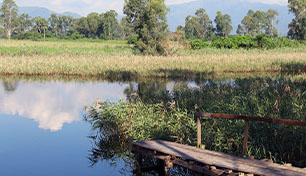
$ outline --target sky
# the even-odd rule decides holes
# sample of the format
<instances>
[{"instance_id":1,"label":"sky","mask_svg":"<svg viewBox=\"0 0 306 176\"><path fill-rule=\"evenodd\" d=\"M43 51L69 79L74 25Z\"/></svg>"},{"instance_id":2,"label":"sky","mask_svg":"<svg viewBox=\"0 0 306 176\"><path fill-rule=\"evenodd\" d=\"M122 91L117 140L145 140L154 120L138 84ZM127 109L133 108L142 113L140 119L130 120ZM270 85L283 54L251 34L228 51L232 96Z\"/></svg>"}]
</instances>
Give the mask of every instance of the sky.
<instances>
[{"instance_id":1,"label":"sky","mask_svg":"<svg viewBox=\"0 0 306 176\"><path fill-rule=\"evenodd\" d=\"M119 14L122 14L122 10L124 2L124 0L15 0L18 6L35 6L44 7L54 11L62 13L68 11L77 13L81 15L86 15L91 12L104 12L112 9L116 10ZM236 1L240 1L259 2L269 4L276 4L285 5L287 4L287 0L238 0ZM197 0L165 0L166 4L169 5L185 3L188 2L195 1ZM223 0L226 1L228 0Z\"/></svg>"}]
</instances>

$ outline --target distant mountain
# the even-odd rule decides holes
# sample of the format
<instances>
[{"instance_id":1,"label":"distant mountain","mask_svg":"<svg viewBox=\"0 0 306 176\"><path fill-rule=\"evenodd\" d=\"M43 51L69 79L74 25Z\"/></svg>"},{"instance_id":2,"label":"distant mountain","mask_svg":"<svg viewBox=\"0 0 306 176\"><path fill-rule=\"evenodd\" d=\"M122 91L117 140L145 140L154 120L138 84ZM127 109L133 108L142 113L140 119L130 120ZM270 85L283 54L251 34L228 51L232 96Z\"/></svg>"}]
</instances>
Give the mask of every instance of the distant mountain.
<instances>
[{"instance_id":1,"label":"distant mountain","mask_svg":"<svg viewBox=\"0 0 306 176\"><path fill-rule=\"evenodd\" d=\"M71 16L75 18L79 18L82 16L76 13L70 12L58 13L50 10L46 8L38 7L19 7L19 14L25 13L30 15L31 17L35 17L39 16L47 19L48 18L52 15L50 14L64 15Z\"/></svg>"},{"instance_id":2,"label":"distant mountain","mask_svg":"<svg viewBox=\"0 0 306 176\"><path fill-rule=\"evenodd\" d=\"M247 13L251 9L255 11L258 10L267 11L269 8L277 10L279 13L278 20L279 18L279 23L277 26L278 30L281 35L286 35L288 31L288 25L293 18L293 14L289 14L289 10L287 6L263 4L264 3L257 3L247 2L244 0L198 0L192 2L181 4L167 6L170 8L170 12L168 15L168 21L169 27L171 31L175 31L176 27L179 25L184 25L185 19L188 15L194 15L196 10L200 8L204 8L212 21L215 19L216 13L217 11L221 11L224 15L226 13L230 15L232 19L232 23L233 29L232 33L235 34L237 29L238 24L240 24L242 19Z\"/></svg>"}]
</instances>

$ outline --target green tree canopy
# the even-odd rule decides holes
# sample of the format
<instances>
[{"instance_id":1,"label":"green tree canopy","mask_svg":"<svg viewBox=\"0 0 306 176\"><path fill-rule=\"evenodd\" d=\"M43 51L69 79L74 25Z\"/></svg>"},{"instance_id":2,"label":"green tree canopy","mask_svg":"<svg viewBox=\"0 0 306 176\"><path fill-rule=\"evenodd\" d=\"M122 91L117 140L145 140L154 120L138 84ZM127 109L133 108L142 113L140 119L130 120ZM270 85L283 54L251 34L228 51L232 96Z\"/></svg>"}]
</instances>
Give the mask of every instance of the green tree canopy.
<instances>
[{"instance_id":1,"label":"green tree canopy","mask_svg":"<svg viewBox=\"0 0 306 176\"><path fill-rule=\"evenodd\" d=\"M33 29L37 32L44 35L44 39L45 37L46 31L48 28L48 23L46 19L41 17L36 17L32 19L33 23Z\"/></svg>"},{"instance_id":2,"label":"green tree canopy","mask_svg":"<svg viewBox=\"0 0 306 176\"><path fill-rule=\"evenodd\" d=\"M22 14L16 19L17 23L17 27L16 32L19 33L24 33L30 31L30 30L32 26L32 21L31 17L27 14Z\"/></svg>"},{"instance_id":3,"label":"green tree canopy","mask_svg":"<svg viewBox=\"0 0 306 176\"><path fill-rule=\"evenodd\" d=\"M306 38L306 0L288 0L288 3L289 11L295 15L295 17L289 25L289 29L288 36L291 38L301 40L305 40Z\"/></svg>"},{"instance_id":4,"label":"green tree canopy","mask_svg":"<svg viewBox=\"0 0 306 176\"><path fill-rule=\"evenodd\" d=\"M135 46L135 50L145 54L167 54L167 49L165 49L165 41L167 40L168 28L166 17L168 10L166 7L164 0L125 0L124 7L124 14L126 14L128 23L132 28L135 32L137 36L137 41Z\"/></svg>"},{"instance_id":5,"label":"green tree canopy","mask_svg":"<svg viewBox=\"0 0 306 176\"><path fill-rule=\"evenodd\" d=\"M267 22L265 28L265 34L269 36L276 36L278 35L278 31L276 27L275 28L275 24L278 24L279 20L275 21L276 16L280 15L278 14L280 13L276 10L270 9L266 12Z\"/></svg>"},{"instance_id":6,"label":"green tree canopy","mask_svg":"<svg viewBox=\"0 0 306 176\"><path fill-rule=\"evenodd\" d=\"M120 28L119 23L117 19L118 13L114 10L110 10L103 14L102 19L102 26L101 24L102 29L102 33L105 37L106 35L106 39L110 39L112 40L118 38L120 34Z\"/></svg>"},{"instance_id":7,"label":"green tree canopy","mask_svg":"<svg viewBox=\"0 0 306 176\"><path fill-rule=\"evenodd\" d=\"M13 0L3 0L2 6L0 10L0 15L1 19L0 23L1 22L6 32L8 38L10 41L11 35L13 33L17 26L17 21L16 23L18 8L16 4Z\"/></svg>"},{"instance_id":8,"label":"green tree canopy","mask_svg":"<svg viewBox=\"0 0 306 176\"><path fill-rule=\"evenodd\" d=\"M207 14L206 15L205 9L201 8L196 11L195 16L187 16L185 22L185 28L184 26L186 38L190 39L194 39L198 38L201 39L205 38L209 38L213 35L214 31L214 29L212 23L212 22Z\"/></svg>"},{"instance_id":9,"label":"green tree canopy","mask_svg":"<svg viewBox=\"0 0 306 176\"><path fill-rule=\"evenodd\" d=\"M270 9L266 12L262 11L258 11L254 12L253 10L249 10L247 14L240 23L242 24L238 26L237 33L239 34L250 35L255 36L261 34L266 34L272 36L276 36L278 32L277 31L274 24L279 22L277 20L275 23L275 19L278 14L278 11Z\"/></svg>"},{"instance_id":10,"label":"green tree canopy","mask_svg":"<svg viewBox=\"0 0 306 176\"><path fill-rule=\"evenodd\" d=\"M86 37L91 38L99 38L99 37L103 39L114 39L119 38L120 34L119 35L120 30L119 21L118 23L117 17L118 15L116 11L112 10L100 14L96 13L89 13L87 17L83 17L75 20L75 23L73 28L78 32Z\"/></svg>"},{"instance_id":11,"label":"green tree canopy","mask_svg":"<svg viewBox=\"0 0 306 176\"><path fill-rule=\"evenodd\" d=\"M133 37L133 33L134 33L132 28L130 26L127 20L127 17L125 16L121 19L120 24L120 33L121 39L125 40L131 37L132 35Z\"/></svg>"},{"instance_id":12,"label":"green tree canopy","mask_svg":"<svg viewBox=\"0 0 306 176\"><path fill-rule=\"evenodd\" d=\"M217 15L214 21L216 24L216 35L225 37L229 35L233 28L232 27L232 22L231 18L228 14L222 15L221 11L219 11L218 10Z\"/></svg>"}]
</instances>

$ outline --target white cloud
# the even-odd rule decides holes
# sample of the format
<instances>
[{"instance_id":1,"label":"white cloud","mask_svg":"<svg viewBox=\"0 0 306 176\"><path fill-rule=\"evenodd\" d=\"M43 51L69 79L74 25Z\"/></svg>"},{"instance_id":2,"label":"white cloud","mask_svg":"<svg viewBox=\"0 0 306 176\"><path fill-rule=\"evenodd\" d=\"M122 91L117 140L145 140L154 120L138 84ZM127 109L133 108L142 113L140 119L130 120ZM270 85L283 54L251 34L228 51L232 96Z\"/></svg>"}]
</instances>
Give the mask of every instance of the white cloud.
<instances>
[{"instance_id":1,"label":"white cloud","mask_svg":"<svg viewBox=\"0 0 306 176\"><path fill-rule=\"evenodd\" d=\"M68 83L53 82L49 83L20 83L15 91L8 94L2 90L5 90L0 83L0 114L17 115L22 117L31 119L38 123L39 128L52 131L57 131L61 129L65 123L71 123L82 119L80 112L84 106L93 104L97 99L118 101L120 98L124 98L124 90L127 85L122 85L106 83L90 83L86 84L78 83Z\"/></svg>"},{"instance_id":2,"label":"white cloud","mask_svg":"<svg viewBox=\"0 0 306 176\"><path fill-rule=\"evenodd\" d=\"M251 2L258 2L266 4L274 4L283 5L287 5L288 3L288 1L286 0L248 0Z\"/></svg>"}]
</instances>

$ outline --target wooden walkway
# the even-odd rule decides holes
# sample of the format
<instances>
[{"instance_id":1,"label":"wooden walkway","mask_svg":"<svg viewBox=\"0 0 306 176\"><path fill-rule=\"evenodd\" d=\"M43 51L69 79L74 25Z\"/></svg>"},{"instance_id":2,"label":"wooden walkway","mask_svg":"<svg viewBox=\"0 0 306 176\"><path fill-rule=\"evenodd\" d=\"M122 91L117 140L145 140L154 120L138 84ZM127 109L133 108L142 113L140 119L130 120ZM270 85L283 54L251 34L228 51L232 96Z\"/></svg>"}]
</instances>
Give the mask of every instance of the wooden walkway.
<instances>
[{"instance_id":1,"label":"wooden walkway","mask_svg":"<svg viewBox=\"0 0 306 176\"><path fill-rule=\"evenodd\" d=\"M247 156L248 144L249 121L255 121L267 123L272 123L297 126L306 127L306 122L283 119L266 118L260 117L242 116L223 114L201 113L196 114L197 124L197 147L188 146L171 142L156 140L158 141L150 141L136 142L132 144L132 152L135 153L136 159L136 164L139 169L136 171L140 176L142 171L159 170L160 175L168 175L169 169L176 165L193 170L206 175L243 175L244 173L249 174L273 176L306 176L306 169L299 168L277 164L270 162L256 160L242 157L232 156L227 154L201 149L203 147L201 139L202 128L202 124L201 122L203 117L221 118L235 120L245 120L245 125L243 147L243 156ZM146 168L142 167L142 155L149 155L159 160L158 165Z\"/></svg>"},{"instance_id":2,"label":"wooden walkway","mask_svg":"<svg viewBox=\"0 0 306 176\"><path fill-rule=\"evenodd\" d=\"M144 155L151 155L158 159L169 160L165 162L172 167L175 165L181 166L207 175L222 175L230 170L239 172L255 174L256 175L279 176L306 176L306 170L304 169L293 167L252 159L234 156L226 154L202 149L194 147L166 141L156 140L157 141L152 141L134 142L132 151L136 154L136 153ZM190 165L190 161L196 162L201 165L191 164ZM236 175L233 173L227 175ZM216 168L221 168L221 170Z\"/></svg>"}]
</instances>

